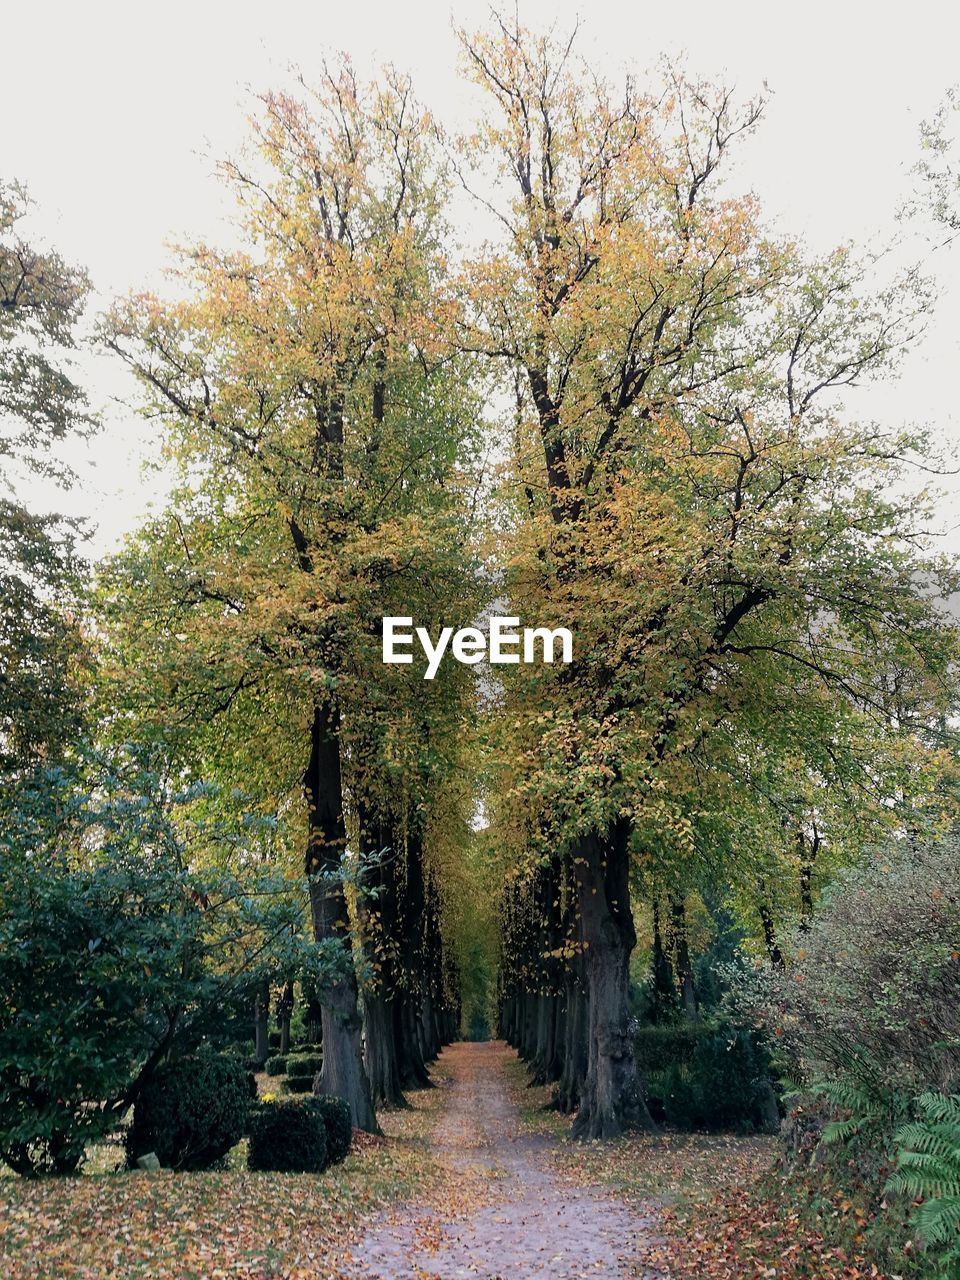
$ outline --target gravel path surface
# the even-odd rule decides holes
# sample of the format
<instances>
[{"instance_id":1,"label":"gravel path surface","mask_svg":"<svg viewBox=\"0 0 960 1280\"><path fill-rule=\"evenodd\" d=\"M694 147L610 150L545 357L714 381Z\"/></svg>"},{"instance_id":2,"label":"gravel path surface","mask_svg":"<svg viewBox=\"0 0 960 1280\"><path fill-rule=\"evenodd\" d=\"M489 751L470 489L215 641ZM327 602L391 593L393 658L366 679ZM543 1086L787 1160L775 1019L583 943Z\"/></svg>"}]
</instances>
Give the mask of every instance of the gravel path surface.
<instances>
[{"instance_id":1,"label":"gravel path surface","mask_svg":"<svg viewBox=\"0 0 960 1280\"><path fill-rule=\"evenodd\" d=\"M522 1133L519 1111L512 1098L504 1070L513 1053L504 1043L456 1044L444 1050L446 1103L433 1135L434 1156L450 1171L451 1214L408 1207L401 1219L385 1220L371 1229L353 1251L353 1264L347 1275L389 1279L480 1277L484 1280L526 1280L533 1277L567 1280L574 1277L619 1278L637 1273L626 1266L640 1236L646 1238L655 1231L654 1219L641 1216L595 1187L574 1188L561 1182L551 1170L551 1139ZM457 1194L458 1185L477 1180L477 1172L484 1174L485 1202L474 1209Z\"/></svg>"}]
</instances>

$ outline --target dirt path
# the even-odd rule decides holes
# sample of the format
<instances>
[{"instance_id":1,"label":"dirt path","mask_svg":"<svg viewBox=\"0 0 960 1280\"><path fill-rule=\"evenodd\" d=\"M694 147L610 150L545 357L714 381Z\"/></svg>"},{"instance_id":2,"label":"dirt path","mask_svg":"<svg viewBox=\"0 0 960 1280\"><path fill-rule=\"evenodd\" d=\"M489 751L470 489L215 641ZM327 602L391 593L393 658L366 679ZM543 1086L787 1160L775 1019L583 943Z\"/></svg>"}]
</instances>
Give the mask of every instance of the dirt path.
<instances>
[{"instance_id":1,"label":"dirt path","mask_svg":"<svg viewBox=\"0 0 960 1280\"><path fill-rule=\"evenodd\" d=\"M535 1276L561 1280L576 1277L620 1278L628 1275L627 1260L636 1254L637 1239L651 1234L652 1223L594 1187L571 1187L551 1172L551 1139L522 1133L519 1110L512 1099L504 1068L514 1054L503 1043L455 1044L444 1051L442 1062L450 1077L443 1085L450 1092L433 1136L434 1154L450 1173L450 1213L407 1208L400 1221L385 1221L369 1231L354 1252L350 1275L388 1279L477 1277L486 1280L526 1280ZM460 1194L465 1186L480 1182L485 1189L477 1208Z\"/></svg>"}]
</instances>

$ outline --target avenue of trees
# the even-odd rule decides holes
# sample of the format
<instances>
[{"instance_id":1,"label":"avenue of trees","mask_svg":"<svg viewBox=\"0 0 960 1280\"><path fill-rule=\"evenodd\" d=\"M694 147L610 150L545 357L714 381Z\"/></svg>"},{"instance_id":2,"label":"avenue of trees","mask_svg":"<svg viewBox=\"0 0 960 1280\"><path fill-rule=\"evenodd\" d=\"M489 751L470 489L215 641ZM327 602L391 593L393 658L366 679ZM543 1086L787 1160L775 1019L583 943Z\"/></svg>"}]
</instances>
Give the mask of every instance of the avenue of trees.
<instances>
[{"instance_id":1,"label":"avenue of trees","mask_svg":"<svg viewBox=\"0 0 960 1280\"><path fill-rule=\"evenodd\" d=\"M131 370L176 482L164 508L99 565L80 562L75 528L10 496L34 472L71 482L60 456L64 438L96 428L75 351L89 286L83 272L31 244L27 194L10 181L0 193L0 628L0 1157L24 1173L76 1168L87 1142L114 1129L163 1064L203 1044L241 1043L262 1064L274 1024L285 1054L294 1028L319 1054L314 1091L344 1098L357 1128L377 1132L377 1109L400 1106L446 1041L496 1031L516 1046L583 1138L659 1124L637 1028L729 1025L775 1039L807 1081L847 1078L852 1060L883 1075L894 1052L912 1062L901 1089L949 1093L957 1078L954 868L956 630L945 603L958 587L954 565L931 550L935 508L916 478L940 465L930 438L856 417L856 386L892 376L932 308L929 282L912 268L878 285L882 265L846 245L819 256L770 226L729 165L763 123L764 104L669 70L649 85L601 81L568 43L498 20L460 43L479 109L473 135L451 141L395 70L367 83L347 61L331 62L313 84L258 99L249 151L219 170L236 199L236 246L186 245L162 294L123 297L96 318L94 341ZM476 669L444 660L435 678L381 661L381 618L400 614L435 633L493 612L574 633L574 662ZM920 1045L866 1024L889 952L858 948L863 966L833 999L836 1027L797 994L838 982L860 877L871 886L875 940L893 936L897 899L915 905L900 1000L925 1007L933 1028ZM951 222L952 178L934 145L928 173L940 218ZM769 1128L779 1120L772 1075L757 1103ZM456 221L466 207L488 234L481 244ZM864 1073L834 1103L863 1102ZM903 892L875 883L879 857Z\"/></svg>"}]
</instances>

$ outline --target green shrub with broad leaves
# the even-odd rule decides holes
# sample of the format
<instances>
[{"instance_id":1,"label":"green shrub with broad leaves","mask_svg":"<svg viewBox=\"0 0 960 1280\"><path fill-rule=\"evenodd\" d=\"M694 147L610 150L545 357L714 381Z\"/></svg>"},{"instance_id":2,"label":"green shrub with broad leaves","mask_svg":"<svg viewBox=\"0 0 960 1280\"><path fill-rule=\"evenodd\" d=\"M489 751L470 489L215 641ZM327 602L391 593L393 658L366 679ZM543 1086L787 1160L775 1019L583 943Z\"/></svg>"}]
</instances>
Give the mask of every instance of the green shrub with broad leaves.
<instances>
[{"instance_id":1,"label":"green shrub with broad leaves","mask_svg":"<svg viewBox=\"0 0 960 1280\"><path fill-rule=\"evenodd\" d=\"M15 787L0 786L0 1159L23 1176L72 1173L82 1164L87 1148L117 1128L160 1064L220 1030L217 1011L232 1008L264 964L293 969L304 962L322 968L326 958L301 940L302 910L297 896L279 874L257 870L240 879L225 871L190 872L188 848L231 833L247 846L272 837L269 829L233 810L220 811L215 790L196 783L171 796L167 780L151 771L145 754L126 747L106 756L78 745L71 763L19 778Z\"/></svg>"}]
</instances>

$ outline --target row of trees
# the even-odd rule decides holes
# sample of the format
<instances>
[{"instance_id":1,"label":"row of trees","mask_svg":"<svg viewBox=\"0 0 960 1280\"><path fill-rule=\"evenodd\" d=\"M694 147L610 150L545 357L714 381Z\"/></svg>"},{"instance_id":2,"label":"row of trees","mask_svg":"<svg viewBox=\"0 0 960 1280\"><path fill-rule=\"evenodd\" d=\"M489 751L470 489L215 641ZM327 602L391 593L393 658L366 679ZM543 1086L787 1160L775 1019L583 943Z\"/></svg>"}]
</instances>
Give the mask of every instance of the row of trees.
<instances>
[{"instance_id":1,"label":"row of trees","mask_svg":"<svg viewBox=\"0 0 960 1280\"><path fill-rule=\"evenodd\" d=\"M462 984L476 1013L497 946L501 1029L530 1053L585 1137L650 1123L634 1056L629 991L637 904L653 904L655 962L669 931L675 977L690 1017L696 1012L685 917L693 892L726 900L775 957L780 919L794 907L809 914L819 882L867 836L893 824L932 822L950 779L946 729L956 635L938 610L954 575L924 550L925 502L898 502L906 467L930 454L926 439L849 421L840 396L852 384L891 373L930 304L925 283L912 271L871 293L869 264L847 247L818 259L765 227L755 200L731 191L727 159L761 121L764 105L670 72L651 93L602 83L566 45L497 19L487 33L463 38L463 60L483 99L477 132L452 148L399 74L361 85L348 62L326 68L317 88L262 98L250 154L220 171L238 200L238 248L191 245L181 252L165 296L133 295L100 319L97 338L134 372L179 481L167 506L84 586L65 529L9 503L0 511L4 582L0 727L6 814L30 796L46 796L45 837L9 820L8 845L25 866L41 855L71 872L99 865L109 841L61 822L65 784L51 769L119 757L134 743L176 838L143 844L152 859L172 850L182 894L207 911L215 875L235 878L222 902L243 902L244 974L256 983L306 976L322 1010L323 1067L317 1089L348 1099L356 1126L375 1130L377 1105L397 1105L456 1026ZM0 293L0 393L18 466L52 468L63 432L87 426L84 396L50 348L69 346L86 292L85 278L16 238L17 191L4 198ZM436 679L380 662L380 618L408 614L433 631L495 605L533 625L568 626L576 637L571 666L510 668L501 680L444 662ZM475 196L494 232L486 245L458 244L449 220L455 185ZM9 1001L1 1030L15 1042L24 1008ZM231 953L203 944L205 973Z\"/></svg>"},{"instance_id":2,"label":"row of trees","mask_svg":"<svg viewBox=\"0 0 960 1280\"><path fill-rule=\"evenodd\" d=\"M734 903L745 929L778 957L778 921L796 910L809 915L818 883L883 827L938 821L950 772L946 718L954 699L955 628L942 606L956 579L949 565L923 550L929 506L903 500L912 463L930 456L928 440L851 421L839 393L863 380L890 375L927 309L926 285L911 271L879 293L865 287L869 264L846 247L818 259L765 228L754 200L733 195L726 175L730 154L763 117L762 100L738 105L727 91L674 76L652 97L598 83L565 46L502 26L466 49L475 76L497 106L474 145L500 182L503 248L471 271L492 284L477 300L478 348L503 361L516 388L516 416L503 503L510 532L504 573L512 613L574 626L578 661L563 670L519 668L505 686L496 820L509 853L502 913L501 1026L532 1059L537 1077L556 1080L563 1109L578 1109L575 1132L601 1138L650 1121L634 1059L629 993L635 902L654 907L653 960L663 975L663 919L671 924L674 972L689 1016L696 1016L684 911L692 892Z\"/></svg>"}]
</instances>

